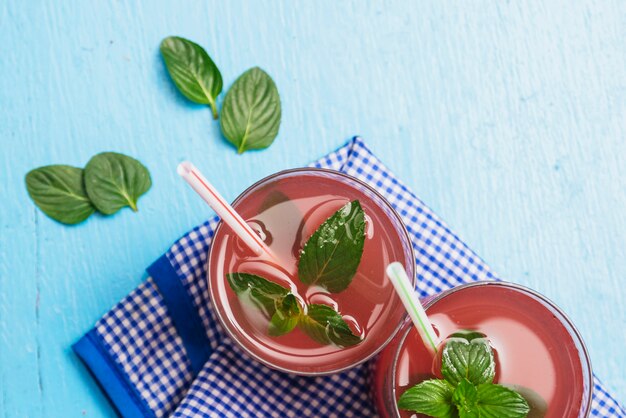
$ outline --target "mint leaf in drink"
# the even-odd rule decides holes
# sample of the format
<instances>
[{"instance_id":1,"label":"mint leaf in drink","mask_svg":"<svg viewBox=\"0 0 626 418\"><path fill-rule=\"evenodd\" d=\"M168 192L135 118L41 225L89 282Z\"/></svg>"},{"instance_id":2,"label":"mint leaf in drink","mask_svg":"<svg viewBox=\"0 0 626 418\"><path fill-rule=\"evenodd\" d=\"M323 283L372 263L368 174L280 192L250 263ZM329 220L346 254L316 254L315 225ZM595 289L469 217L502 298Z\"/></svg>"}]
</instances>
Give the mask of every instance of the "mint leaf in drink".
<instances>
[{"instance_id":1,"label":"mint leaf in drink","mask_svg":"<svg viewBox=\"0 0 626 418\"><path fill-rule=\"evenodd\" d=\"M478 399L478 393L476 387L466 379L462 379L456 387L453 394L452 399L458 410L460 418L479 418L476 408L476 406Z\"/></svg>"},{"instance_id":2,"label":"mint leaf in drink","mask_svg":"<svg viewBox=\"0 0 626 418\"><path fill-rule=\"evenodd\" d=\"M475 339L483 338L487 338L485 334L477 331L467 330L460 330L450 335L448 338L461 338L466 340L470 342Z\"/></svg>"},{"instance_id":3,"label":"mint leaf in drink","mask_svg":"<svg viewBox=\"0 0 626 418\"><path fill-rule=\"evenodd\" d=\"M302 331L321 344L327 345L332 343L340 347L347 347L355 345L363 340L358 336L353 334L347 323L343 319L341 315L332 308L328 306L319 304L312 304L307 306L307 314L301 316L298 325Z\"/></svg>"},{"instance_id":4,"label":"mint leaf in drink","mask_svg":"<svg viewBox=\"0 0 626 418\"><path fill-rule=\"evenodd\" d=\"M332 293L337 293L346 289L351 282L356 272L362 256L365 239L365 214L358 199L346 204L322 224L307 241L301 253L298 265L298 274L301 281L309 285L317 285L325 288Z\"/></svg>"},{"instance_id":5,"label":"mint leaf in drink","mask_svg":"<svg viewBox=\"0 0 626 418\"><path fill-rule=\"evenodd\" d=\"M483 383L491 383L495 375L495 362L493 352L488 340L484 338L474 339L470 341L459 338L453 338L448 341L443 348L442 359L442 374L447 381L456 386L464 379L475 385Z\"/></svg>"},{"instance_id":6,"label":"mint leaf in drink","mask_svg":"<svg viewBox=\"0 0 626 418\"><path fill-rule=\"evenodd\" d=\"M161 43L160 50L169 73L179 91L187 98L196 103L207 104L211 107L214 119L219 118L216 103L216 98L222 92L223 83L220 71L205 50L197 44L184 38L172 36L164 39Z\"/></svg>"},{"instance_id":7,"label":"mint leaf in drink","mask_svg":"<svg viewBox=\"0 0 626 418\"><path fill-rule=\"evenodd\" d=\"M82 222L96 211L87 194L83 182L83 170L79 168L65 165L50 165L31 170L25 178L27 190L32 200L47 216L61 223L70 225Z\"/></svg>"},{"instance_id":8,"label":"mint leaf in drink","mask_svg":"<svg viewBox=\"0 0 626 418\"><path fill-rule=\"evenodd\" d=\"M275 83L267 73L258 67L254 67L243 73L235 82L227 93L222 108L222 116L220 120L220 126L223 134L229 142L236 146L239 154L250 149L262 149L270 146L278 134L281 118L281 107L280 98Z\"/></svg>"},{"instance_id":9,"label":"mint leaf in drink","mask_svg":"<svg viewBox=\"0 0 626 418\"><path fill-rule=\"evenodd\" d=\"M496 384L486 383L477 386L477 401L475 409L479 417L495 417L522 418L526 417L530 411L529 405L523 397L518 393L501 385Z\"/></svg>"},{"instance_id":10,"label":"mint leaf in drink","mask_svg":"<svg viewBox=\"0 0 626 418\"><path fill-rule=\"evenodd\" d=\"M517 393L522 396L527 403L529 408L528 418L541 418L546 416L548 409L548 404L545 399L541 397L538 393L531 389L520 385L504 385L509 389Z\"/></svg>"},{"instance_id":11,"label":"mint leaf in drink","mask_svg":"<svg viewBox=\"0 0 626 418\"><path fill-rule=\"evenodd\" d=\"M290 290L257 275L245 273L230 273L225 276L231 288L240 297L248 297L264 313L267 318L272 318L280 306L282 310L283 301L290 292Z\"/></svg>"},{"instance_id":12,"label":"mint leaf in drink","mask_svg":"<svg viewBox=\"0 0 626 418\"><path fill-rule=\"evenodd\" d=\"M451 384L444 380L432 379L434 380L427 380L419 384L412 387L404 392L398 401L398 408L428 415L433 417L452 418L457 416L457 409L452 402L452 397L455 389Z\"/></svg>"},{"instance_id":13,"label":"mint leaf in drink","mask_svg":"<svg viewBox=\"0 0 626 418\"><path fill-rule=\"evenodd\" d=\"M269 326L269 335L274 336L279 336L290 332L295 328L298 323L301 313L300 307L296 298L293 294L288 294L278 305L274 314L272 315Z\"/></svg>"},{"instance_id":14,"label":"mint leaf in drink","mask_svg":"<svg viewBox=\"0 0 626 418\"><path fill-rule=\"evenodd\" d=\"M108 215L115 213L125 206L129 206L133 211L137 211L137 199L150 189L152 183L148 169L138 160L122 154L111 152L105 152L92 157L85 167L84 178L86 192L94 206L102 213Z\"/></svg>"}]
</instances>

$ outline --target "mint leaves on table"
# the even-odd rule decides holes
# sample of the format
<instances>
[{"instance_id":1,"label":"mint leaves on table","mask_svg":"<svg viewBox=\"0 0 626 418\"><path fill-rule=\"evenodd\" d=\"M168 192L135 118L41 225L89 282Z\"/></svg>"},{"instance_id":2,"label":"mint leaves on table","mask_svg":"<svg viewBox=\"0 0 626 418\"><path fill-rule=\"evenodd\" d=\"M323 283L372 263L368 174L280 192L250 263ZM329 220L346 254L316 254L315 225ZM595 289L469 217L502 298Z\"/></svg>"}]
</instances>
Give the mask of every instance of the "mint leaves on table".
<instances>
[{"instance_id":1,"label":"mint leaves on table","mask_svg":"<svg viewBox=\"0 0 626 418\"><path fill-rule=\"evenodd\" d=\"M436 379L427 380L406 390L398 401L398 408L424 414L438 418L450 418L454 417L465 418L493 417L524 418L531 411L527 402L519 393L504 386L492 383L495 376L495 361L492 349L487 338L477 338L477 333L469 333L467 339L460 337L451 338L444 346L442 354L442 374L446 380Z\"/></svg>"},{"instance_id":2,"label":"mint leaves on table","mask_svg":"<svg viewBox=\"0 0 626 418\"><path fill-rule=\"evenodd\" d=\"M324 222L314 233L305 244L298 263L298 274L301 281L309 285L317 285L325 288L332 293L337 293L346 289L351 282L356 272L362 256L365 239L365 215L358 199L347 204Z\"/></svg>"},{"instance_id":3,"label":"mint leaves on table","mask_svg":"<svg viewBox=\"0 0 626 418\"><path fill-rule=\"evenodd\" d=\"M70 225L80 223L89 217L95 210L86 192L83 181L83 169L65 165L51 165L34 169L27 174L25 179L28 193L37 206L48 216L62 223Z\"/></svg>"},{"instance_id":4,"label":"mint leaves on table","mask_svg":"<svg viewBox=\"0 0 626 418\"><path fill-rule=\"evenodd\" d=\"M278 134L281 118L281 104L277 88L271 77L259 67L253 67L242 74L233 84L226 95L221 111L220 128L225 138L237 148L239 154L252 149L264 149L271 145ZM223 83L221 73L207 52L199 45L182 37L172 36L161 41L160 50L169 74L179 91L191 101L201 104L207 104L211 107L214 119L218 119L217 98L222 93Z\"/></svg>"},{"instance_id":5,"label":"mint leaves on table","mask_svg":"<svg viewBox=\"0 0 626 418\"><path fill-rule=\"evenodd\" d=\"M241 299L249 298L264 314L270 320L268 333L272 336L279 336L291 332L296 326L314 340L324 345L333 344L343 348L361 343L362 338L354 334L339 312L330 306L318 304L305 304L303 307L295 296L290 290L257 275L239 272L226 274L230 287ZM365 214L358 200L346 204L323 223L305 243L298 266L298 276L304 284L322 286L334 294L347 288L356 272L362 256L365 238Z\"/></svg>"},{"instance_id":6,"label":"mint leaves on table","mask_svg":"<svg viewBox=\"0 0 626 418\"><path fill-rule=\"evenodd\" d=\"M150 174L145 166L133 158L117 153L108 152L96 155L88 163L85 169L63 165L50 165L31 170L26 176L25 180L28 193L35 204L49 217L59 222L70 225L82 222L97 210L106 215L114 214L126 205L137 211L137 199L151 188Z\"/></svg>"},{"instance_id":7,"label":"mint leaves on table","mask_svg":"<svg viewBox=\"0 0 626 418\"><path fill-rule=\"evenodd\" d=\"M220 122L221 130L227 140L235 146L240 154L249 149L261 149L269 147L277 136L281 119L281 102L275 83L267 73L258 67L254 67L243 73L235 82L229 90L224 101Z\"/></svg>"},{"instance_id":8,"label":"mint leaves on table","mask_svg":"<svg viewBox=\"0 0 626 418\"><path fill-rule=\"evenodd\" d=\"M218 113L216 101L217 97L222 91L223 83L221 73L211 58L203 48L194 42L180 37L173 36L165 39L161 42L160 49L168 71L178 90L191 101L201 104L208 104L211 108L214 120L218 118Z\"/></svg>"},{"instance_id":9,"label":"mint leaves on table","mask_svg":"<svg viewBox=\"0 0 626 418\"><path fill-rule=\"evenodd\" d=\"M88 196L96 208L102 213L108 215L115 213L125 206L129 206L133 211L137 211L137 199L151 188L151 179L147 168L136 159L122 154L111 152L106 152L94 156L88 163L84 171L84 179Z\"/></svg>"}]
</instances>

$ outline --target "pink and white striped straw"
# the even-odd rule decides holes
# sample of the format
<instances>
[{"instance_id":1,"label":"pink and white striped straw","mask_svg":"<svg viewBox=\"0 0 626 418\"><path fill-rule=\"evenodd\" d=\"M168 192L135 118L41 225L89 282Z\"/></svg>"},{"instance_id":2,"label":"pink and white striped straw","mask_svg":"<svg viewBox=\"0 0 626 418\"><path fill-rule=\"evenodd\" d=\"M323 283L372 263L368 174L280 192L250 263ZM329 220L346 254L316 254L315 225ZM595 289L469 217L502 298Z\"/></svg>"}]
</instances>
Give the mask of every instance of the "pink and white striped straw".
<instances>
[{"instance_id":1,"label":"pink and white striped straw","mask_svg":"<svg viewBox=\"0 0 626 418\"><path fill-rule=\"evenodd\" d=\"M178 165L177 172L202 198L207 203L247 246L259 257L264 253L274 259L271 251L245 221L211 184L191 162L185 161Z\"/></svg>"}]
</instances>

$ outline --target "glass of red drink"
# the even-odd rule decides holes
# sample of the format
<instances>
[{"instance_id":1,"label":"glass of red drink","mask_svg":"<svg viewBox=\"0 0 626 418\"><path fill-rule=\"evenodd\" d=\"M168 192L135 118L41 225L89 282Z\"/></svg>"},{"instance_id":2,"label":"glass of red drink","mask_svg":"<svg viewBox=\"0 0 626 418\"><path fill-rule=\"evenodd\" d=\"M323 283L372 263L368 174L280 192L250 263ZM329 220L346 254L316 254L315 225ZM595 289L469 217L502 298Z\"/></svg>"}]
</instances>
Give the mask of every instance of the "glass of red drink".
<instances>
[{"instance_id":1,"label":"glass of red drink","mask_svg":"<svg viewBox=\"0 0 626 418\"><path fill-rule=\"evenodd\" d=\"M228 334L252 357L270 367L287 372L304 375L317 375L333 373L347 369L374 356L393 338L402 325L406 313L390 282L385 278L385 267L395 260L405 265L410 276L414 276L414 258L410 238L400 218L386 200L368 185L349 176L332 170L307 168L283 171L261 180L242 193L233 203L234 208L259 235L275 256L275 260L256 255L244 245L227 224L221 223L216 230L209 256L209 289L216 313ZM227 275L233 272L242 272L258 275L291 290L303 307L307 303L325 305L336 309L354 334L362 338L360 343L347 347L316 342L297 327L287 334L279 336L268 335L268 319L255 307L233 291L227 280ZM298 262L304 243L324 221L349 202L359 200L365 214L365 239L360 262L350 285L338 293L331 293L319 286L305 286L298 278Z\"/></svg>"},{"instance_id":2,"label":"glass of red drink","mask_svg":"<svg viewBox=\"0 0 626 418\"><path fill-rule=\"evenodd\" d=\"M424 304L427 313L437 332L443 339L461 330L471 330L485 334L494 350L496 363L495 383L508 386L523 395L532 409L527 417L566 418L587 417L590 412L593 380L589 357L581 337L569 319L550 301L541 295L523 286L501 282L477 282L460 286L427 299ZM428 379L440 379L441 359L434 356L428 351L412 323L408 322L380 355L375 366L374 381L374 395L377 408L381 417L420 417L424 415L398 409L397 401L407 389Z\"/></svg>"}]
</instances>

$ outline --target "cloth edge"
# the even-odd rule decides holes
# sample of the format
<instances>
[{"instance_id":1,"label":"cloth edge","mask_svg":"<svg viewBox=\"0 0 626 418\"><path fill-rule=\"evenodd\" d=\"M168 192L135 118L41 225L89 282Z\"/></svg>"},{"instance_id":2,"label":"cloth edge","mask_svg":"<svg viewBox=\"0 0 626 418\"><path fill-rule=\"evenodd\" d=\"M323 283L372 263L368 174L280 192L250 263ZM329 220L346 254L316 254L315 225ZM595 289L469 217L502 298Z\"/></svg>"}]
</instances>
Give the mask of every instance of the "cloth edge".
<instances>
[{"instance_id":1,"label":"cloth edge","mask_svg":"<svg viewBox=\"0 0 626 418\"><path fill-rule=\"evenodd\" d=\"M211 346L201 319L188 293L166 254L164 254L146 269L148 273L155 283L164 301L175 328L182 341L185 348L185 353L191 365L194 376L199 373L211 353Z\"/></svg>"},{"instance_id":2,"label":"cloth edge","mask_svg":"<svg viewBox=\"0 0 626 418\"><path fill-rule=\"evenodd\" d=\"M118 365L114 363L108 354L100 339L96 333L95 329L92 329L80 339L72 345L72 349L82 362L90 373L117 413L119 415L126 418L134 418L155 417L152 411L136 391L134 387L120 370Z\"/></svg>"}]
</instances>

